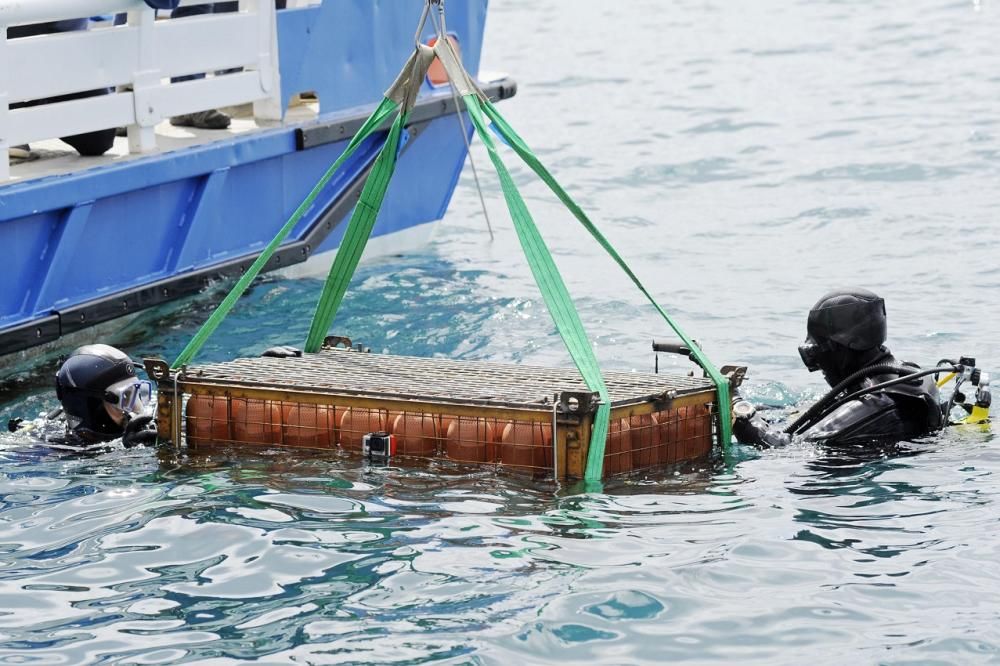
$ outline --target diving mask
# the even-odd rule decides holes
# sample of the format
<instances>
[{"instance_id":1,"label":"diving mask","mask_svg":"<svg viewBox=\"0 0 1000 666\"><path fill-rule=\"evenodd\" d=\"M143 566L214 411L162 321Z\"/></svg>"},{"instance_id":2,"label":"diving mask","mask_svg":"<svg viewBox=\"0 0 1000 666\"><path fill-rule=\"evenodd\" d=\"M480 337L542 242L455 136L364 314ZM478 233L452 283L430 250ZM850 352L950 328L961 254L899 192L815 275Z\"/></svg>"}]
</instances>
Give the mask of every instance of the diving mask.
<instances>
[{"instance_id":1,"label":"diving mask","mask_svg":"<svg viewBox=\"0 0 1000 666\"><path fill-rule=\"evenodd\" d=\"M824 346L812 340L807 340L804 344L800 345L798 349L801 359L809 372L814 372L820 369L820 358L825 350Z\"/></svg>"},{"instance_id":2,"label":"diving mask","mask_svg":"<svg viewBox=\"0 0 1000 666\"><path fill-rule=\"evenodd\" d=\"M152 385L151 381L128 378L115 383L106 388L103 393L104 401L116 407L123 412L132 416L137 416L151 412L152 394Z\"/></svg>"}]
</instances>

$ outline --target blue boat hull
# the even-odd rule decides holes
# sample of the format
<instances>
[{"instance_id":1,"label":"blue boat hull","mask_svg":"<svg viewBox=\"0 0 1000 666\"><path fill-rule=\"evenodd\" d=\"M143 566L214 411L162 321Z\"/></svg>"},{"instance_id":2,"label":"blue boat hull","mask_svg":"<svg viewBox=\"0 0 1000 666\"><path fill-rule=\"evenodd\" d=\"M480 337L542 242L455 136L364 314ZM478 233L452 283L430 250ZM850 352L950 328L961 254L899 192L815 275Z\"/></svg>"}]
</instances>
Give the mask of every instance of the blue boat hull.
<instances>
[{"instance_id":1,"label":"blue boat hull","mask_svg":"<svg viewBox=\"0 0 1000 666\"><path fill-rule=\"evenodd\" d=\"M197 291L212 277L239 272L272 237L346 145L346 139L389 84L412 49L412 34L421 3L375 2L368 0L327 0L318 7L277 13L283 98L308 89L316 92L322 104L320 117L303 126L286 125L193 147L57 176L14 183L0 189L0 244L7 248L0 294L0 355L56 340L61 336ZM413 123L373 235L382 237L441 218L462 170L466 151L448 91L428 87ZM336 248L357 190L378 146L373 143L363 147L328 184L268 269L295 264L318 252ZM468 70L477 71L486 10L485 0L449 6L449 29L459 36ZM500 98L514 93L508 81L493 90Z\"/></svg>"}]
</instances>

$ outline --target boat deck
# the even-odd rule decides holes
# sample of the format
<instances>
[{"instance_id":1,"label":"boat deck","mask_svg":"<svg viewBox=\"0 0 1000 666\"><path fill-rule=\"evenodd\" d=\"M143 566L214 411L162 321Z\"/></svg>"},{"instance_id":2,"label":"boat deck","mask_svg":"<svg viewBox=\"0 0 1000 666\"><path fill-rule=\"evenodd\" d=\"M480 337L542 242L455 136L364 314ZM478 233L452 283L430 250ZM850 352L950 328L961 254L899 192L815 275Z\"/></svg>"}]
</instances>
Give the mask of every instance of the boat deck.
<instances>
[{"instance_id":1,"label":"boat deck","mask_svg":"<svg viewBox=\"0 0 1000 666\"><path fill-rule=\"evenodd\" d=\"M58 139L51 139L30 143L30 153L27 159L11 158L11 179L0 186L45 177L64 175L88 169L122 163L156 154L179 150L229 139L256 132L300 125L319 118L319 105L317 101L307 101L291 105L282 122L257 121L253 116L249 105L222 110L232 115L232 123L227 130L207 130L173 126L167 119L156 126L157 151L153 153L129 153L127 137L116 137L112 148L102 156L92 157L81 156L67 144Z\"/></svg>"},{"instance_id":2,"label":"boat deck","mask_svg":"<svg viewBox=\"0 0 1000 666\"><path fill-rule=\"evenodd\" d=\"M82 157L67 144L56 138L31 143L29 158L10 158L10 180L0 183L0 187L29 180L69 174L97 167L107 166L154 155L222 141L257 132L307 125L311 122L364 110L360 109L343 109L321 114L319 101L313 99L295 99L289 106L282 121L259 121L253 118L251 104L221 109L233 118L229 128L222 130L204 130L187 127L175 127L167 119L156 126L157 150L152 153L129 153L127 137L116 137L112 148L102 156ZM484 87L504 81L508 76L502 72L480 72L479 79ZM433 96L444 95L447 100L451 99L446 89L434 91Z\"/></svg>"}]
</instances>

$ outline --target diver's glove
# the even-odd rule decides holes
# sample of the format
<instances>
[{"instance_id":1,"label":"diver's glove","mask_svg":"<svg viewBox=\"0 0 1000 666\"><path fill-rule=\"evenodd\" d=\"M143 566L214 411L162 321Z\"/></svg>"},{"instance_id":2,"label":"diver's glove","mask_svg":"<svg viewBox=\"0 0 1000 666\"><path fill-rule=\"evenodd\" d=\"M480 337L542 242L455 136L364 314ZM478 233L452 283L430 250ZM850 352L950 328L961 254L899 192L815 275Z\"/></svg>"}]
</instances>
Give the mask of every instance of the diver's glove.
<instances>
[{"instance_id":1,"label":"diver's glove","mask_svg":"<svg viewBox=\"0 0 1000 666\"><path fill-rule=\"evenodd\" d=\"M739 442L747 444L758 444L760 437L759 428L752 422L756 414L756 408L748 401L741 399L735 399L732 406L733 422L732 432Z\"/></svg>"},{"instance_id":2,"label":"diver's glove","mask_svg":"<svg viewBox=\"0 0 1000 666\"><path fill-rule=\"evenodd\" d=\"M741 416L737 416L733 423L732 432L739 442L747 444L759 445L761 438L760 427L753 422L752 417Z\"/></svg>"},{"instance_id":3,"label":"diver's glove","mask_svg":"<svg viewBox=\"0 0 1000 666\"><path fill-rule=\"evenodd\" d=\"M300 349L290 346L285 345L272 347L264 351L260 357L290 358L288 357L302 357L302 352Z\"/></svg>"},{"instance_id":4,"label":"diver's glove","mask_svg":"<svg viewBox=\"0 0 1000 666\"><path fill-rule=\"evenodd\" d=\"M154 415L141 415L133 418L128 421L122 439L123 444L127 447L131 447L141 445L154 444L157 440L157 427Z\"/></svg>"},{"instance_id":5,"label":"diver's glove","mask_svg":"<svg viewBox=\"0 0 1000 666\"><path fill-rule=\"evenodd\" d=\"M759 416L749 417L737 417L733 424L733 433L739 442L762 448L786 447L792 440L791 436L783 432L779 429L773 428Z\"/></svg>"},{"instance_id":6,"label":"diver's glove","mask_svg":"<svg viewBox=\"0 0 1000 666\"><path fill-rule=\"evenodd\" d=\"M733 406L733 413L735 417L733 423L732 431L739 442L762 448L780 447L788 445L791 440L790 436L776 429L772 429L756 412L756 408L747 401L740 400L735 402Z\"/></svg>"}]
</instances>

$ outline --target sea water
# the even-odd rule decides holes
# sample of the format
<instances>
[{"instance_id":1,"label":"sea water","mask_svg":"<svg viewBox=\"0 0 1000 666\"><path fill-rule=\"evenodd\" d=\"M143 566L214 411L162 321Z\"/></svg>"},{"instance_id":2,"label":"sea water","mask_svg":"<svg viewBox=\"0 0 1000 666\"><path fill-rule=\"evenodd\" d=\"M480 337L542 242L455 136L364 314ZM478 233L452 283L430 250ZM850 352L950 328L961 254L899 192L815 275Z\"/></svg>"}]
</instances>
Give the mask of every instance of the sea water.
<instances>
[{"instance_id":1,"label":"sea water","mask_svg":"<svg viewBox=\"0 0 1000 666\"><path fill-rule=\"evenodd\" d=\"M362 468L353 458L311 458L273 452L236 458L184 457L142 448L79 456L46 449L26 434L0 435L0 663L480 663L956 663L1000 661L1000 496L1000 449L993 433L952 427L942 434L885 451L846 455L806 446L759 452L737 448L732 458L606 484L602 493L496 477L493 473ZM887 299L890 346L899 357L928 365L941 358L974 355L987 370L1000 370L1000 236L996 222L1000 193L1000 4L992 0L913 0L908 2L653 0L622 2L497 0L490 9L483 63L516 76L520 93L501 110L610 238L655 295L716 362L749 364L748 398L781 409L815 398L824 387L796 358L807 309L826 291L846 284L870 288ZM521 254L483 150L473 146L496 239L491 243L468 167L434 242L421 252L362 267L333 328L381 352L557 365L569 363ZM651 339L672 339L664 323L548 192L511 155L507 161L561 267L604 368L652 370ZM301 343L320 282L271 277L256 285L202 352L202 361L257 354L267 345ZM221 295L224 284L192 302L145 314L113 340L136 356L175 356ZM32 416L53 406L51 361L3 379L0 416ZM661 368L687 373L685 361L661 356Z\"/></svg>"}]
</instances>

